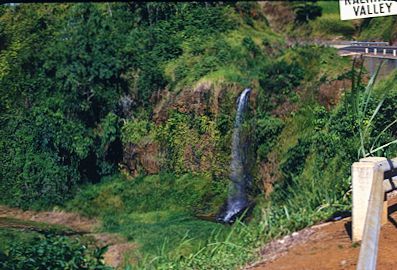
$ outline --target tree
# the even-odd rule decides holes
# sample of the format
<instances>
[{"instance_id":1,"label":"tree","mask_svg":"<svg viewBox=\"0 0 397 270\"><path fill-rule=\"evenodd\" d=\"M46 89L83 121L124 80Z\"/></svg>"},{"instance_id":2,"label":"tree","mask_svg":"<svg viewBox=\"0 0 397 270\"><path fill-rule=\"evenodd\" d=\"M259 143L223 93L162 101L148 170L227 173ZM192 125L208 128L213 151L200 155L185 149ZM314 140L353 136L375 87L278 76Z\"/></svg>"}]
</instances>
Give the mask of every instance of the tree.
<instances>
[{"instance_id":1,"label":"tree","mask_svg":"<svg viewBox=\"0 0 397 270\"><path fill-rule=\"evenodd\" d=\"M310 20L313 20L318 17L322 15L322 8L316 4L317 0L306 0L304 1L293 1L293 9L295 13L296 17L295 18L295 22L300 23L306 23Z\"/></svg>"}]
</instances>

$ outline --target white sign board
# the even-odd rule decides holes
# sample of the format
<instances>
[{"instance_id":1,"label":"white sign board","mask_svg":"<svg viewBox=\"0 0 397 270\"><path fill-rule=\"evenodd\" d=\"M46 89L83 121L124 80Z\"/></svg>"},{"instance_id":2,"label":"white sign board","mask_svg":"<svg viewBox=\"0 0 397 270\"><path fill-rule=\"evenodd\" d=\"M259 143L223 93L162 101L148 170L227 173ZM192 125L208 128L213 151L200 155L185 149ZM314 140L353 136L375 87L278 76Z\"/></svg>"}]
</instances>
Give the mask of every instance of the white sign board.
<instances>
[{"instance_id":1,"label":"white sign board","mask_svg":"<svg viewBox=\"0 0 397 270\"><path fill-rule=\"evenodd\" d=\"M397 0L339 0L339 3L341 20L348 20L365 18L385 16L393 15L397 15Z\"/></svg>"}]
</instances>

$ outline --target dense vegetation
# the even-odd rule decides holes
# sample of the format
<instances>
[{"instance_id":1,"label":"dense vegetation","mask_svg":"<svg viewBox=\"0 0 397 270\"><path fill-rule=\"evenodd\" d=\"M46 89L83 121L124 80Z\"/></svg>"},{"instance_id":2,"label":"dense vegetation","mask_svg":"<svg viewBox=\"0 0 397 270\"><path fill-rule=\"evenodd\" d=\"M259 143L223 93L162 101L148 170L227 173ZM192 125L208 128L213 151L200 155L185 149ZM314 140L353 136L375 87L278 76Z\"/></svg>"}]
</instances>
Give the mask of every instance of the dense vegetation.
<instances>
[{"instance_id":1,"label":"dense vegetation","mask_svg":"<svg viewBox=\"0 0 397 270\"><path fill-rule=\"evenodd\" d=\"M50 209L55 206L101 220L101 231L117 233L140 246L126 254L125 264L141 269L231 269L255 258L258 248L271 239L328 218L335 212L350 209L350 164L361 156L372 154L392 156L396 148L382 146L395 139L393 100L397 93L394 87L397 80L395 74L379 85L366 84L367 75L347 58L340 58L334 49L312 45L288 45L287 38L302 35L325 38L338 36L367 38L378 21L340 22L336 16L335 2L313 1L313 3L295 2L288 11L294 17L281 33L265 6L252 2L230 3L180 3L26 4L0 7L0 203L23 208ZM4 268L30 263L33 270L39 264L51 269L64 268L70 263L70 269L106 269L101 260L104 250L86 249L80 240L65 237L36 235L18 238L18 245L7 244L0 247L2 263ZM249 174L253 177L248 196L257 203L247 222L226 226L205 220L213 219L226 200L229 182L230 147L235 113L235 100L245 86L253 89L242 135L249 148ZM0 231L0 239L9 244L16 233ZM335 89L339 82L349 85L343 90ZM394 33L390 31L381 37L392 40ZM281 8L286 3L276 3L274 8Z\"/></svg>"},{"instance_id":2,"label":"dense vegetation","mask_svg":"<svg viewBox=\"0 0 397 270\"><path fill-rule=\"evenodd\" d=\"M95 248L88 238L78 236L68 237L63 235L71 235L74 233L70 229L59 226L35 222L28 222L10 218L1 218L0 239L2 240L0 244L0 268L6 270L47 269L86 269L107 270L112 269L103 263L103 255L107 247L99 248ZM7 224L15 226L15 228L8 228L2 227Z\"/></svg>"}]
</instances>

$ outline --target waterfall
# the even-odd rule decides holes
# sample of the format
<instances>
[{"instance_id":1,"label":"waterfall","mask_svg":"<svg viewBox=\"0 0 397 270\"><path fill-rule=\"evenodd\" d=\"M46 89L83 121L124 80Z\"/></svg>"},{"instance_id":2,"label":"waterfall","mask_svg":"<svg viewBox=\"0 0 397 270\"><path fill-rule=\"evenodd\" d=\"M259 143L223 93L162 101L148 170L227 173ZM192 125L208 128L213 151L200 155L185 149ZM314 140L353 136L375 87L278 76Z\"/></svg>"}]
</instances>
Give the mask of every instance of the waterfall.
<instances>
[{"instance_id":1,"label":"waterfall","mask_svg":"<svg viewBox=\"0 0 397 270\"><path fill-rule=\"evenodd\" d=\"M219 221L226 223L230 223L234 221L237 215L241 214L248 206L249 204L246 192L247 185L249 181L248 175L246 171L246 164L247 148L244 142L241 142L241 128L244 118L244 113L246 110L248 103L249 94L251 90L247 88L240 95L237 102L237 112L235 120L232 141L232 158L230 166L230 178L231 182L226 209L218 218Z\"/></svg>"}]
</instances>

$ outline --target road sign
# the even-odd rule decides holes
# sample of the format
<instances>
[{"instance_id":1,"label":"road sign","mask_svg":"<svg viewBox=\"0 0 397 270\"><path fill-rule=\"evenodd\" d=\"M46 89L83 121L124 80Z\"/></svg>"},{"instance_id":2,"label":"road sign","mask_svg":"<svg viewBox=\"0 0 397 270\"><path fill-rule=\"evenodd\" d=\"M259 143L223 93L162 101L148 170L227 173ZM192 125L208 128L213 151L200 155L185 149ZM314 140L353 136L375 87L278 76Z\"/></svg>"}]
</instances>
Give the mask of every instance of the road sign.
<instances>
[{"instance_id":1,"label":"road sign","mask_svg":"<svg viewBox=\"0 0 397 270\"><path fill-rule=\"evenodd\" d=\"M365 18L376 17L384 16L397 15L397 1L391 0L393 1L383 0L339 0L339 4L341 20L348 20Z\"/></svg>"}]
</instances>

